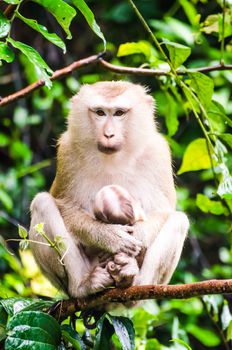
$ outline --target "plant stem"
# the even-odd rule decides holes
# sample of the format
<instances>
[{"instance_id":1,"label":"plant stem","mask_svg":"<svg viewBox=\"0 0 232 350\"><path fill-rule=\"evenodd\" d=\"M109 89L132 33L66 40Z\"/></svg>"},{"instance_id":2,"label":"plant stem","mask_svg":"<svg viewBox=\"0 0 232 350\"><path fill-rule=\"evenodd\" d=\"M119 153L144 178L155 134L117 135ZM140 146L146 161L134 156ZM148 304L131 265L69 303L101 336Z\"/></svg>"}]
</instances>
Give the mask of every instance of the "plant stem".
<instances>
[{"instance_id":1,"label":"plant stem","mask_svg":"<svg viewBox=\"0 0 232 350\"><path fill-rule=\"evenodd\" d=\"M223 65L224 65L224 57L225 41L225 22L226 6L226 2L227 1L223 0L223 4L222 17L222 29L221 36L222 34L221 45L221 57L220 64Z\"/></svg>"},{"instance_id":2,"label":"plant stem","mask_svg":"<svg viewBox=\"0 0 232 350\"><path fill-rule=\"evenodd\" d=\"M158 50L159 50L163 57L168 63L173 74L176 76L176 72L172 65L172 64L168 57L165 53L162 47L150 28L142 15L134 3L133 0L129 0L129 2L131 6L135 12L137 16L141 22L143 26L148 33L155 44Z\"/></svg>"}]
</instances>

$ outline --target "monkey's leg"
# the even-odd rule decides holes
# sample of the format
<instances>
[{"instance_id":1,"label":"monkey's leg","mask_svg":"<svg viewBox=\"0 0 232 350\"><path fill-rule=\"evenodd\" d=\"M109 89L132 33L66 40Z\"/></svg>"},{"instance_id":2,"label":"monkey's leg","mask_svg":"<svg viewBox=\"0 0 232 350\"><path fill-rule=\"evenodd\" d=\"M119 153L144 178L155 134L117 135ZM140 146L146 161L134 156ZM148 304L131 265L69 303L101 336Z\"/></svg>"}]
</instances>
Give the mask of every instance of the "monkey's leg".
<instances>
[{"instance_id":1,"label":"monkey's leg","mask_svg":"<svg viewBox=\"0 0 232 350\"><path fill-rule=\"evenodd\" d=\"M171 278L178 263L189 226L189 222L187 216L181 212L172 212L169 216L166 222L150 247L147 249L142 266L138 275L134 279L133 285L165 284L168 283Z\"/></svg>"},{"instance_id":2,"label":"monkey's leg","mask_svg":"<svg viewBox=\"0 0 232 350\"><path fill-rule=\"evenodd\" d=\"M96 271L85 255L77 246L71 235L67 230L64 224L63 220L57 207L54 198L48 193L39 193L32 202L31 207L31 217L30 240L36 241L39 243L31 243L31 247L35 258L45 275L57 286L61 288L71 296L75 297L88 295L104 288L110 284L111 279L106 269L101 269L101 271ZM34 228L34 226L40 223L44 223L44 227L45 233L50 240L54 242L56 236L62 237L65 247L62 252L63 256L63 266L60 261L60 257L56 251L51 247L43 244L47 242L40 234L38 234Z\"/></svg>"}]
</instances>

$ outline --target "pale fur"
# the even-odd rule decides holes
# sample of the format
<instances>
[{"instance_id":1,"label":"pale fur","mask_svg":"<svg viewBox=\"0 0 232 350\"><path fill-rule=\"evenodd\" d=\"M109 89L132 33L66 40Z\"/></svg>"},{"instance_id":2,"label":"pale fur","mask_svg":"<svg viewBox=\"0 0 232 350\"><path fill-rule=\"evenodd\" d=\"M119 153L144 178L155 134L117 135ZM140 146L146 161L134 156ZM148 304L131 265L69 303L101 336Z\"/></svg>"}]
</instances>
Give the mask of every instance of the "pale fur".
<instances>
[{"instance_id":1,"label":"pale fur","mask_svg":"<svg viewBox=\"0 0 232 350\"><path fill-rule=\"evenodd\" d=\"M179 259L188 228L188 220L184 213L175 212L176 199L169 148L164 138L158 133L154 119L154 105L153 100L142 86L126 82L118 81L116 82L101 82L91 85L84 85L76 96L72 100L72 107L69 115L67 131L62 135L58 143L57 168L56 176L49 194L43 193L36 196L31 205L32 218L30 236L32 240L39 239L33 227L36 223L44 222L46 232L52 240L57 235L63 236L69 247L69 251L64 258L64 266L60 265L53 249L37 244L31 244L35 256L42 269L50 279L74 297L87 296L112 285L112 279L106 268L99 265L98 253L104 251L114 255L121 254L129 259L134 259L143 247L147 249L142 267L133 279L133 284L150 284L168 282L173 274ZM91 214L94 199L98 191L103 187L112 184L116 184L126 189L140 204L148 220L135 223L133 227L133 235L131 235L128 226L122 225L107 224L94 219ZM108 117L102 121L96 120L92 111L96 107L104 109ZM119 150L112 154L106 154L98 150L97 144L112 146ZM122 121L112 117L112 113L117 108L129 110ZM92 253L91 259L87 256L83 247L87 247ZM134 275L129 270L124 275ZM113 132L113 137L106 136ZM127 265L124 260L122 267Z\"/></svg>"}]
</instances>

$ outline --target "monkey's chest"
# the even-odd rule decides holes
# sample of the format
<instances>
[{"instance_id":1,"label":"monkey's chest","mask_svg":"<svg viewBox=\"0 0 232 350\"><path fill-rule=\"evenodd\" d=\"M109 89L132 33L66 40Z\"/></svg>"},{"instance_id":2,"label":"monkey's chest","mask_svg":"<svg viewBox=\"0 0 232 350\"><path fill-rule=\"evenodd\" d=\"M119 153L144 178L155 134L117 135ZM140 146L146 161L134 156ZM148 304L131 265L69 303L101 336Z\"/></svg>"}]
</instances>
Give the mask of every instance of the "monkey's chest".
<instances>
[{"instance_id":1,"label":"monkey's chest","mask_svg":"<svg viewBox=\"0 0 232 350\"><path fill-rule=\"evenodd\" d=\"M104 172L103 170L99 172L97 168L89 177L79 176L79 180L72 189L71 194L74 198L74 202L80 207L85 210L92 215L93 202L97 193L102 187L110 185L118 185L124 187L129 193L133 197L140 202L144 210L148 212L155 209L159 209L158 206L158 202L156 205L157 192L158 190L154 184L146 177L141 173L137 171L137 174L134 174L133 171L128 172L120 171L119 172L116 168L114 173Z\"/></svg>"}]
</instances>

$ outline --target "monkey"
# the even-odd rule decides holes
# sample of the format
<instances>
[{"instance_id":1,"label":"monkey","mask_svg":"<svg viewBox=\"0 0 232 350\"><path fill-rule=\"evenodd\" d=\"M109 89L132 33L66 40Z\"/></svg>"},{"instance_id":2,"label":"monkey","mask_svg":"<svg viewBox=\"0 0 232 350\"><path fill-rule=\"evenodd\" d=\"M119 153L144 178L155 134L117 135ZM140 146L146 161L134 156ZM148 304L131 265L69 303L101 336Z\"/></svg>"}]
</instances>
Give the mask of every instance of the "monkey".
<instances>
[{"instance_id":1,"label":"monkey","mask_svg":"<svg viewBox=\"0 0 232 350\"><path fill-rule=\"evenodd\" d=\"M114 281L106 266L100 264L95 249L113 255L124 254L124 258L135 259L143 248L146 252L141 266L131 280L133 285L165 284L169 282L175 270L180 257L189 226L189 222L185 213L176 210L176 193L173 175L170 151L167 143L163 136L159 133L155 116L155 106L153 98L143 86L123 81L108 81L82 86L79 91L72 99L72 104L68 119L67 129L61 136L58 142L57 159L57 170L50 192L43 192L36 195L31 204L31 221L29 237L33 241L44 242L44 238L36 234L35 225L43 222L47 236L53 241L56 235L62 236L68 250L63 256L63 266L53 248L31 242L33 254L43 273L58 287L63 289L69 296L80 298L89 296L114 285ZM101 188L113 184L124 187L139 202L146 216L146 220L134 222L134 226L108 223L95 219L90 215L94 199ZM93 253L90 259L81 246L88 247Z\"/></svg>"}]
</instances>

